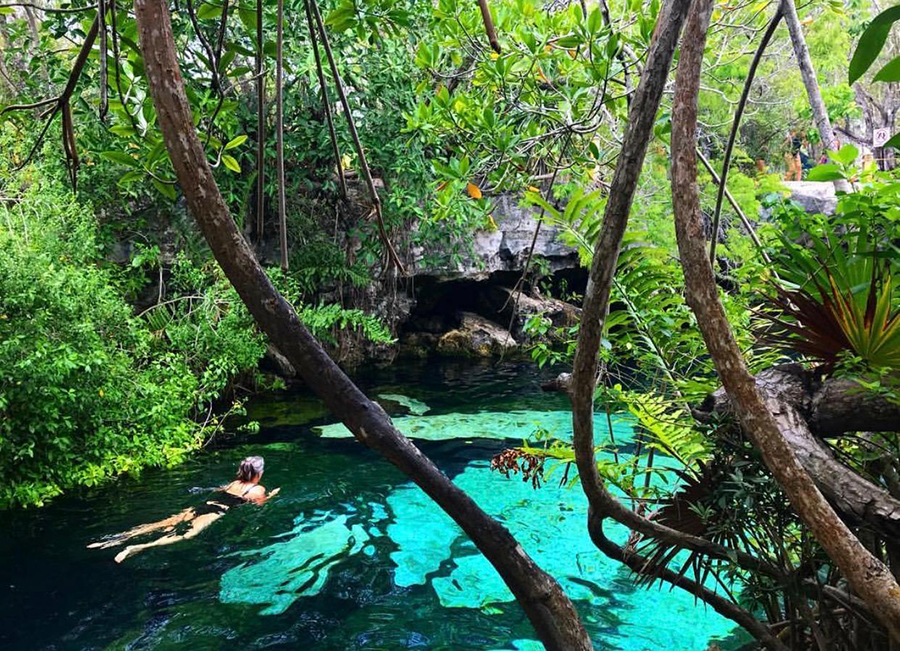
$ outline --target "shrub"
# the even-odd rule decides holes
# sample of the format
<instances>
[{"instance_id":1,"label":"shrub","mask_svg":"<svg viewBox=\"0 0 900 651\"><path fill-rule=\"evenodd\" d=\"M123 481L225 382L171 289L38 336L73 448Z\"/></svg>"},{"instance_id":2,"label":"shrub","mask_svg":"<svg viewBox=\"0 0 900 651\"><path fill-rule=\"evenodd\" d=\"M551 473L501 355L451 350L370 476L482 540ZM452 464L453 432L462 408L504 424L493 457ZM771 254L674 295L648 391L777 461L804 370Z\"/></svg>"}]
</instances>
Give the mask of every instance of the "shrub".
<instances>
[{"instance_id":1,"label":"shrub","mask_svg":"<svg viewBox=\"0 0 900 651\"><path fill-rule=\"evenodd\" d=\"M234 315L218 319L215 328L204 328L205 336L185 340L186 325L170 331L182 336L165 345L131 310L116 287L116 271L102 266L94 216L65 189L40 182L27 189L16 204L0 207L0 468L6 480L0 491L0 506L39 504L73 486L97 484L115 475L148 466L173 464L203 441L213 424L200 425L192 419L198 407L217 396L236 372L253 367L264 349L261 338L248 325L249 317L236 327ZM246 345L232 346L237 332Z\"/></svg>"}]
</instances>

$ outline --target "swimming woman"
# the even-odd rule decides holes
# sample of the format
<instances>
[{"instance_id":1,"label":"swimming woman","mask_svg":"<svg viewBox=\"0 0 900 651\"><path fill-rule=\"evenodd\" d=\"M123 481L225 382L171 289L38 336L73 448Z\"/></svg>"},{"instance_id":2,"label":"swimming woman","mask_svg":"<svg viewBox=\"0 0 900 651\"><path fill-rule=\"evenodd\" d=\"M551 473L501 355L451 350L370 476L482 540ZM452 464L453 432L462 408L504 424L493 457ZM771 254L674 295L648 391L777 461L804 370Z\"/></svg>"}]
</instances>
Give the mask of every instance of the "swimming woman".
<instances>
[{"instance_id":1,"label":"swimming woman","mask_svg":"<svg viewBox=\"0 0 900 651\"><path fill-rule=\"evenodd\" d=\"M266 489L259 483L264 471L264 459L258 456L244 458L239 467L236 479L227 485L217 489L217 494L213 496L201 506L188 508L181 512L163 520L138 526L104 540L89 544L89 548L107 548L117 546L133 538L156 531L167 532L164 536L146 543L130 545L116 555L115 562L120 563L128 557L147 548L168 545L194 537L211 524L223 516L231 507L250 502L261 505L280 491L279 487L267 493ZM177 525L189 525L188 530L181 534L172 533Z\"/></svg>"}]
</instances>

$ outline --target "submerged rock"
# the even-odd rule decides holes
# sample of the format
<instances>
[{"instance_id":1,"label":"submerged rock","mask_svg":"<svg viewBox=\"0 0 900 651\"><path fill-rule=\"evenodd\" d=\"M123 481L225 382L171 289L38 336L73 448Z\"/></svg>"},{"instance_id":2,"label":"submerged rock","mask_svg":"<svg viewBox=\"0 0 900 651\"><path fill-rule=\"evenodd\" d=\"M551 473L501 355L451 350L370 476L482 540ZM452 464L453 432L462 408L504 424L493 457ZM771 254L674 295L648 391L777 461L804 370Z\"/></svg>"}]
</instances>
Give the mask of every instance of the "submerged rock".
<instances>
[{"instance_id":1,"label":"submerged rock","mask_svg":"<svg viewBox=\"0 0 900 651\"><path fill-rule=\"evenodd\" d=\"M471 357L488 357L516 349L519 345L510 332L499 325L474 313L464 312L460 314L460 323L458 327L442 335L437 342L437 352L444 355Z\"/></svg>"}]
</instances>

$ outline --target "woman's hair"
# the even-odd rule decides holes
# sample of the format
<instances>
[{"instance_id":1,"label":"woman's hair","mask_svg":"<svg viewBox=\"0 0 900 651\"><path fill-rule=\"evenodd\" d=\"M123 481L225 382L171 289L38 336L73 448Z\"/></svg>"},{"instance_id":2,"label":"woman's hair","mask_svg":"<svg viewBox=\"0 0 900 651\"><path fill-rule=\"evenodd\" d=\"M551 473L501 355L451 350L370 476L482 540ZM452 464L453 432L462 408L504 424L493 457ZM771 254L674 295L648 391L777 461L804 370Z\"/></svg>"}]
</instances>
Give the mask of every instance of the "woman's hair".
<instances>
[{"instance_id":1,"label":"woman's hair","mask_svg":"<svg viewBox=\"0 0 900 651\"><path fill-rule=\"evenodd\" d=\"M246 458L240 463L237 474L237 480L244 482L248 482L261 475L264 470L264 459L260 456L251 456Z\"/></svg>"}]
</instances>

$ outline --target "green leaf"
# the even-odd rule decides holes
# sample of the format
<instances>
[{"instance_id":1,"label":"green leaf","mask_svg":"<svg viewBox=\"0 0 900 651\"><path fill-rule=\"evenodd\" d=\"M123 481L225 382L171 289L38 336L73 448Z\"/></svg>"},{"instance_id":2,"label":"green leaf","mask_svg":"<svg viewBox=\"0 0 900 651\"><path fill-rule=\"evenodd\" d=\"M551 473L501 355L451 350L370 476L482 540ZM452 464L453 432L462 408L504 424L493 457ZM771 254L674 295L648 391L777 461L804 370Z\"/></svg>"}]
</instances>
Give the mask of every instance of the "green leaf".
<instances>
[{"instance_id":1,"label":"green leaf","mask_svg":"<svg viewBox=\"0 0 900 651\"><path fill-rule=\"evenodd\" d=\"M203 3L197 11L197 17L204 20L218 18L222 15L222 6L218 6L208 3Z\"/></svg>"},{"instance_id":2,"label":"green leaf","mask_svg":"<svg viewBox=\"0 0 900 651\"><path fill-rule=\"evenodd\" d=\"M248 139L248 135L239 135L231 140L225 145L224 149L227 150L233 149L240 146L242 144Z\"/></svg>"},{"instance_id":3,"label":"green leaf","mask_svg":"<svg viewBox=\"0 0 900 651\"><path fill-rule=\"evenodd\" d=\"M810 170L807 177L811 181L831 181L845 178L838 165L830 163L828 164L818 165Z\"/></svg>"},{"instance_id":4,"label":"green leaf","mask_svg":"<svg viewBox=\"0 0 900 651\"><path fill-rule=\"evenodd\" d=\"M603 19L599 7L592 10L588 18L587 26L588 30L591 34L595 34L599 32L603 25Z\"/></svg>"},{"instance_id":5,"label":"green leaf","mask_svg":"<svg viewBox=\"0 0 900 651\"><path fill-rule=\"evenodd\" d=\"M874 77L874 81L887 82L895 82L900 81L900 56L898 56L885 65Z\"/></svg>"},{"instance_id":6,"label":"green leaf","mask_svg":"<svg viewBox=\"0 0 900 651\"><path fill-rule=\"evenodd\" d=\"M336 31L340 32L352 28L357 24L356 8L353 0L344 0L337 8L325 17L325 24L331 27Z\"/></svg>"},{"instance_id":7,"label":"green leaf","mask_svg":"<svg viewBox=\"0 0 900 651\"><path fill-rule=\"evenodd\" d=\"M556 41L556 45L560 47L569 49L577 47L581 45L582 40L579 36L575 35L568 36L564 36Z\"/></svg>"},{"instance_id":8,"label":"green leaf","mask_svg":"<svg viewBox=\"0 0 900 651\"><path fill-rule=\"evenodd\" d=\"M889 140L885 143L884 147L891 147L900 149L900 133L896 134Z\"/></svg>"},{"instance_id":9,"label":"green leaf","mask_svg":"<svg viewBox=\"0 0 900 651\"><path fill-rule=\"evenodd\" d=\"M119 124L112 126L109 130L113 133L122 137L129 138L135 135L135 131L131 126L124 124Z\"/></svg>"},{"instance_id":10,"label":"green leaf","mask_svg":"<svg viewBox=\"0 0 900 651\"><path fill-rule=\"evenodd\" d=\"M125 187L132 184L137 181L142 179L146 176L142 171L138 170L132 170L123 175L118 181L117 184L120 187Z\"/></svg>"},{"instance_id":11,"label":"green leaf","mask_svg":"<svg viewBox=\"0 0 900 651\"><path fill-rule=\"evenodd\" d=\"M153 186L164 196L170 200L174 201L176 197L175 185L163 183L158 180L154 178L152 181Z\"/></svg>"},{"instance_id":12,"label":"green leaf","mask_svg":"<svg viewBox=\"0 0 900 651\"><path fill-rule=\"evenodd\" d=\"M900 19L900 4L884 11L873 19L860 38L859 42L851 60L849 68L849 81L851 85L865 73L879 56L893 24Z\"/></svg>"},{"instance_id":13,"label":"green leaf","mask_svg":"<svg viewBox=\"0 0 900 651\"><path fill-rule=\"evenodd\" d=\"M239 164L235 158L229 155L222 155L222 163L230 170L236 173L240 173L241 169Z\"/></svg>"},{"instance_id":14,"label":"green leaf","mask_svg":"<svg viewBox=\"0 0 900 651\"><path fill-rule=\"evenodd\" d=\"M130 155L124 152L114 151L105 151L100 154L101 158L113 162L132 167L139 167L139 162Z\"/></svg>"},{"instance_id":15,"label":"green leaf","mask_svg":"<svg viewBox=\"0 0 900 651\"><path fill-rule=\"evenodd\" d=\"M239 17L248 35L252 36L255 40L256 28L256 13L252 10L240 8L238 11Z\"/></svg>"},{"instance_id":16,"label":"green leaf","mask_svg":"<svg viewBox=\"0 0 900 651\"><path fill-rule=\"evenodd\" d=\"M837 152L832 152L832 157L840 163L845 165L849 165L855 162L859 154L858 148L851 144L846 144Z\"/></svg>"},{"instance_id":17,"label":"green leaf","mask_svg":"<svg viewBox=\"0 0 900 651\"><path fill-rule=\"evenodd\" d=\"M486 107L483 112L483 117L485 126L489 129L494 129L496 122L495 115L491 107Z\"/></svg>"},{"instance_id":18,"label":"green leaf","mask_svg":"<svg viewBox=\"0 0 900 651\"><path fill-rule=\"evenodd\" d=\"M228 68L235 58L237 53L235 49L230 49L223 54L221 58L219 63L219 67L220 71L224 73Z\"/></svg>"}]
</instances>

